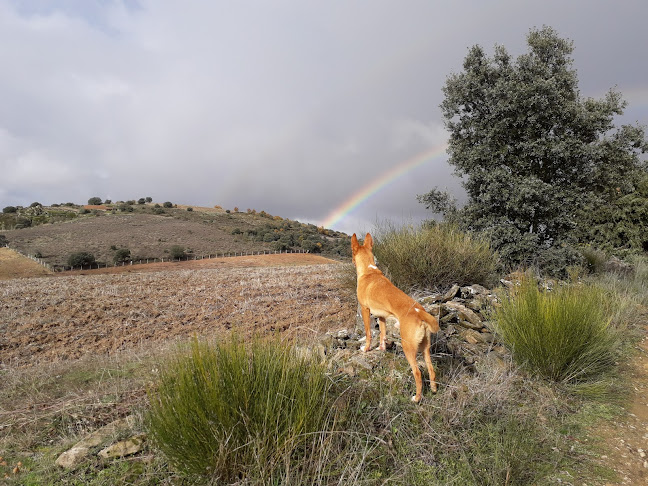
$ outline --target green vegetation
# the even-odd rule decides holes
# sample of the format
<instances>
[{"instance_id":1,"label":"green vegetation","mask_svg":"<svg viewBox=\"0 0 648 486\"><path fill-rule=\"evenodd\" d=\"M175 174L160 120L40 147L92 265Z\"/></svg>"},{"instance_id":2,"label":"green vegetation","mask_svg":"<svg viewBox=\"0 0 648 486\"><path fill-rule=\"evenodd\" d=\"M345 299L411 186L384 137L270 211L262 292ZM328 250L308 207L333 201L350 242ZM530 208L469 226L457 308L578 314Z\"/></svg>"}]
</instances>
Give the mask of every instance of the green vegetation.
<instances>
[{"instance_id":1,"label":"green vegetation","mask_svg":"<svg viewBox=\"0 0 648 486\"><path fill-rule=\"evenodd\" d=\"M88 205L101 205L102 203L102 199L99 197L91 197L88 201Z\"/></svg>"},{"instance_id":2,"label":"green vegetation","mask_svg":"<svg viewBox=\"0 0 648 486\"><path fill-rule=\"evenodd\" d=\"M95 256L91 253L82 251L80 252L76 252L72 254L68 257L67 264L72 267L83 267L92 265L96 263Z\"/></svg>"},{"instance_id":3,"label":"green vegetation","mask_svg":"<svg viewBox=\"0 0 648 486\"><path fill-rule=\"evenodd\" d=\"M169 250L169 255L174 259L182 259L186 257L186 250L183 246L179 245L173 245Z\"/></svg>"},{"instance_id":4,"label":"green vegetation","mask_svg":"<svg viewBox=\"0 0 648 486\"><path fill-rule=\"evenodd\" d=\"M131 251L127 248L115 248L114 251L113 259L113 263L119 263L126 262L131 260Z\"/></svg>"},{"instance_id":5,"label":"green vegetation","mask_svg":"<svg viewBox=\"0 0 648 486\"><path fill-rule=\"evenodd\" d=\"M395 285L407 291L415 289L445 288L455 284L463 285L478 284L489 286L496 281L498 260L487 241L461 231L455 226L447 224L425 225L421 227L405 226L399 228L387 223L376 230L374 253L381 267L389 276Z\"/></svg>"},{"instance_id":6,"label":"green vegetation","mask_svg":"<svg viewBox=\"0 0 648 486\"><path fill-rule=\"evenodd\" d=\"M494 314L497 331L503 340L511 349L514 357L518 363L548 379L573 385L600 383L606 381L618 358L621 347L620 333L610 323L614 312L612 298L598 286L582 284L567 284L559 285L550 291L541 289L534 278L526 278L502 300L502 305L496 309Z\"/></svg>"},{"instance_id":7,"label":"green vegetation","mask_svg":"<svg viewBox=\"0 0 648 486\"><path fill-rule=\"evenodd\" d=\"M612 118L622 113L626 105L618 91L610 90L603 99L581 98L576 71L572 67L573 43L559 37L552 28L531 30L527 37L529 51L514 60L503 46L496 46L493 57L488 57L480 46L473 46L464 60L463 72L449 76L443 89L445 98L441 106L449 134L449 162L462 178L468 197L467 205L458 210L449 194L434 189L418 199L428 207L468 230L485 233L508 266L536 266L546 272L563 275L567 267L580 261L578 247L590 243L613 250L643 251L648 248L648 191L646 166L641 156L648 148L643 127L626 125L615 129Z\"/></svg>"},{"instance_id":8,"label":"green vegetation","mask_svg":"<svg viewBox=\"0 0 648 486\"><path fill-rule=\"evenodd\" d=\"M298 463L307 461L312 452L313 434L324 434L331 404L327 398L331 384L322 367L309 360L298 357L292 349L272 340L254 340L246 345L239 339L233 337L212 347L194 340L188 355L179 354L161 371L157 388L150 392L151 409L147 421L150 435L175 468L185 473L203 475L229 483L246 478L264 482L278 479L284 474L288 462L299 468Z\"/></svg>"}]
</instances>

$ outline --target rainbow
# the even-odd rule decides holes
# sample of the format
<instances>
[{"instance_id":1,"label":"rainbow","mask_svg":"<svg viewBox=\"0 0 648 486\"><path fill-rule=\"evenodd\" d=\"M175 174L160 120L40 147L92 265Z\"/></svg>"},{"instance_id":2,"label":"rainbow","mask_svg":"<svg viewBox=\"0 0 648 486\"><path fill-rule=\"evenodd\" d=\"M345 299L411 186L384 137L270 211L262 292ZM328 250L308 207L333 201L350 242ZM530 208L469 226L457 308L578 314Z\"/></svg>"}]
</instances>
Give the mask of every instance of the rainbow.
<instances>
[{"instance_id":1,"label":"rainbow","mask_svg":"<svg viewBox=\"0 0 648 486\"><path fill-rule=\"evenodd\" d=\"M444 154L448 146L446 143L429 149L411 158L404 161L387 171L383 173L350 197L328 215L319 225L325 228L331 228L338 223L355 209L389 184L408 172L421 166L425 163Z\"/></svg>"}]
</instances>

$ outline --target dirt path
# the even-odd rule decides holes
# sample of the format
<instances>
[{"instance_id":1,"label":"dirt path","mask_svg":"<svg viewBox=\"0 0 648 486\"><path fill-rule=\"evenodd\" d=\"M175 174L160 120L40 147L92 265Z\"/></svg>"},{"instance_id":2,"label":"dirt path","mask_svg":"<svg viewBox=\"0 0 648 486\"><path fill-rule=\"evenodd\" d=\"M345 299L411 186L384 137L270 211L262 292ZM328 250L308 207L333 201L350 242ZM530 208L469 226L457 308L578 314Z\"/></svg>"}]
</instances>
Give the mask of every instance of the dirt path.
<instances>
[{"instance_id":1,"label":"dirt path","mask_svg":"<svg viewBox=\"0 0 648 486\"><path fill-rule=\"evenodd\" d=\"M632 385L632 392L631 401L626 414L613 422L603 426L593 433L603 438L607 452L602 455L601 462L605 465L614 469L619 477L619 481L607 485L617 484L630 485L648 485L648 326L643 339L638 345L638 350L635 361L630 368L630 381Z\"/></svg>"}]
</instances>

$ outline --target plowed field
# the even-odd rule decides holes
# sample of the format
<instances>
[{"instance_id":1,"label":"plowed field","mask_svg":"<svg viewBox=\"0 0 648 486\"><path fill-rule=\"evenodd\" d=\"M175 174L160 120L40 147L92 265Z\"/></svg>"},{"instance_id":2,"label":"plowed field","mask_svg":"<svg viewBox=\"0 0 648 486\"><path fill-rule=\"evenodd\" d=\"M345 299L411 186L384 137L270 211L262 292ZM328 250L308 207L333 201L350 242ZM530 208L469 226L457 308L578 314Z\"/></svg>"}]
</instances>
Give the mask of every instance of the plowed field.
<instances>
[{"instance_id":1,"label":"plowed field","mask_svg":"<svg viewBox=\"0 0 648 486\"><path fill-rule=\"evenodd\" d=\"M156 264L89 271L74 275L68 273L38 278L23 278L0 281L0 366L23 366L42 362L74 359L91 354L116 353L130 348L153 345L194 335L217 336L220 332L234 330L243 334L281 332L306 335L354 324L355 309L352 294L342 288L338 275L340 265L318 256L297 254L233 258L166 264Z\"/></svg>"}]
</instances>

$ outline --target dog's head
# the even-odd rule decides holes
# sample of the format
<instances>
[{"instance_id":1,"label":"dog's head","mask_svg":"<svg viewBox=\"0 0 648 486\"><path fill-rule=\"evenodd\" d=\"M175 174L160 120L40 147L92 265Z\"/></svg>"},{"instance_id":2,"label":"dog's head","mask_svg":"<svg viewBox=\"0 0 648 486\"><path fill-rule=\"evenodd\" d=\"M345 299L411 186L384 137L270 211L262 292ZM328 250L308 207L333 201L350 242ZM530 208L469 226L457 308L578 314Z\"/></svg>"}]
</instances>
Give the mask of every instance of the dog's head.
<instances>
[{"instance_id":1,"label":"dog's head","mask_svg":"<svg viewBox=\"0 0 648 486\"><path fill-rule=\"evenodd\" d=\"M354 233L351 240L352 254L352 259L356 268L367 268L371 265L374 266L374 257L372 252L373 242L371 235L367 233L364 240L364 244L360 244L355 233Z\"/></svg>"}]
</instances>

